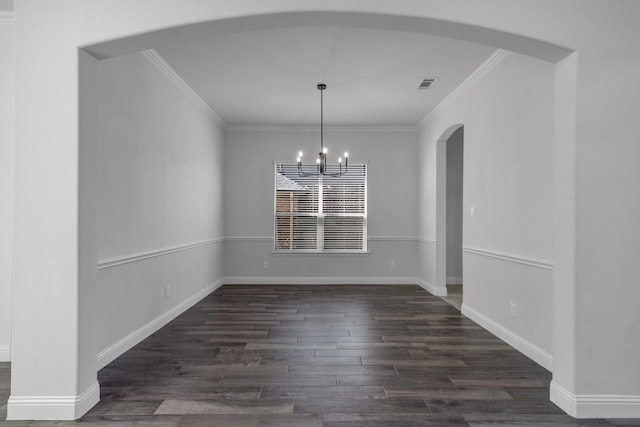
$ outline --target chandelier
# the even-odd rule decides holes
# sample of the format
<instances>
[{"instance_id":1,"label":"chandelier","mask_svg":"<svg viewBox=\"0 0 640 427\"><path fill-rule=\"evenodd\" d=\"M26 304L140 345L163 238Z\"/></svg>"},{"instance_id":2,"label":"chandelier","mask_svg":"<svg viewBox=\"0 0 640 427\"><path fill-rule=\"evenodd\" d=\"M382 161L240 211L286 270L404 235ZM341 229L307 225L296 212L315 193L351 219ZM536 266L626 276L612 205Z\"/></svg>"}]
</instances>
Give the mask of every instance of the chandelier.
<instances>
[{"instance_id":1,"label":"chandelier","mask_svg":"<svg viewBox=\"0 0 640 427\"><path fill-rule=\"evenodd\" d=\"M338 157L338 164L335 168L337 172L329 172L327 162L327 149L324 145L323 136L323 92L327 86L323 83L319 83L316 88L320 91L320 151L317 159L316 160L316 167L312 169L314 171L304 171L302 159L303 154L301 150L297 156L298 174L301 176L328 176L339 177L346 173L348 169L348 152L344 152L344 169L343 166L343 159Z\"/></svg>"}]
</instances>

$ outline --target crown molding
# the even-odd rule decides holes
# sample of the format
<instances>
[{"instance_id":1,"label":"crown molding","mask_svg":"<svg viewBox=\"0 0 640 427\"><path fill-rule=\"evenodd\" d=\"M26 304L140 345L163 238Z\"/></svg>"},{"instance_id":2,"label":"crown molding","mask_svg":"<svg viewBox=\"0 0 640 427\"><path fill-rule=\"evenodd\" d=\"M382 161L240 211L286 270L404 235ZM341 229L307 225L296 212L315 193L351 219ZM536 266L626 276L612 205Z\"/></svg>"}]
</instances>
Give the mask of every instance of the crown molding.
<instances>
[{"instance_id":1,"label":"crown molding","mask_svg":"<svg viewBox=\"0 0 640 427\"><path fill-rule=\"evenodd\" d=\"M436 115L454 102L511 53L502 49L497 49L491 55L442 101L414 126L410 125L392 126L324 126L324 132L400 132L415 133ZM319 132L319 126L281 125L227 125L219 116L178 74L153 48L140 52L171 81L206 115L216 123L229 131L278 132L296 132L300 133ZM0 22L14 22L14 12L0 12Z\"/></svg>"},{"instance_id":2,"label":"crown molding","mask_svg":"<svg viewBox=\"0 0 640 427\"><path fill-rule=\"evenodd\" d=\"M457 87L442 101L423 118L416 126L417 128L421 128L435 116L448 107L479 81L483 77L490 71L507 57L510 53L509 51L501 49L497 49L475 70Z\"/></svg>"},{"instance_id":3,"label":"crown molding","mask_svg":"<svg viewBox=\"0 0 640 427\"><path fill-rule=\"evenodd\" d=\"M226 127L225 123L211 107L190 87L170 65L153 49L141 51L141 52L154 66L174 84L186 96L207 116L218 125Z\"/></svg>"},{"instance_id":4,"label":"crown molding","mask_svg":"<svg viewBox=\"0 0 640 427\"><path fill-rule=\"evenodd\" d=\"M0 11L0 23L14 23L15 21L15 15L13 11Z\"/></svg>"},{"instance_id":5,"label":"crown molding","mask_svg":"<svg viewBox=\"0 0 640 427\"><path fill-rule=\"evenodd\" d=\"M281 132L304 133L320 132L320 126L282 125L227 125L225 130L232 131L261 132ZM418 130L416 126L323 126L324 132L355 132L381 132L398 133L403 132L410 133L414 133Z\"/></svg>"}]
</instances>

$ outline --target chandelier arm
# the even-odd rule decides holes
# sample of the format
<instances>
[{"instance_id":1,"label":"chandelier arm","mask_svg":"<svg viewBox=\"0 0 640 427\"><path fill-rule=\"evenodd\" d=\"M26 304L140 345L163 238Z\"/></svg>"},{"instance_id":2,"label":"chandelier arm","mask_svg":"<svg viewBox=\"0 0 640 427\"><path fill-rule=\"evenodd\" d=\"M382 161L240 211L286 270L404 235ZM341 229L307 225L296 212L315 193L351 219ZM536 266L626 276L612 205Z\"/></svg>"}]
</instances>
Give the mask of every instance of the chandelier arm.
<instances>
[{"instance_id":1,"label":"chandelier arm","mask_svg":"<svg viewBox=\"0 0 640 427\"><path fill-rule=\"evenodd\" d=\"M323 176L340 177L348 172L348 156L345 151L345 158L344 171L343 171L341 158L338 159L338 173L328 173L327 154L326 150L324 147L324 119L323 96L323 92L327 86L323 83L317 84L317 89L320 90L320 137L321 147L317 163L317 169L315 173L304 172L301 158L302 156L302 152L299 153L298 162L298 176Z\"/></svg>"}]
</instances>

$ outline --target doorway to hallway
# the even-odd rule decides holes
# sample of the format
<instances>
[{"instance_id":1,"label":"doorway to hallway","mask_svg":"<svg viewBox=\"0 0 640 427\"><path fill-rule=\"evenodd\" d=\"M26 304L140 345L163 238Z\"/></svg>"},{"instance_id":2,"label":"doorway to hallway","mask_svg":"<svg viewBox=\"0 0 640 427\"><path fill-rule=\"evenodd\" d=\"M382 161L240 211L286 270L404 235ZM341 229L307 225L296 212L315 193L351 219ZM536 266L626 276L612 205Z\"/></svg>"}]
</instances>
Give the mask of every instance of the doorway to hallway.
<instances>
[{"instance_id":1,"label":"doorway to hallway","mask_svg":"<svg viewBox=\"0 0 640 427\"><path fill-rule=\"evenodd\" d=\"M446 275L447 301L461 311L463 293L463 258L462 254L463 240L463 180L464 150L464 128L459 126L446 141L446 229Z\"/></svg>"}]
</instances>

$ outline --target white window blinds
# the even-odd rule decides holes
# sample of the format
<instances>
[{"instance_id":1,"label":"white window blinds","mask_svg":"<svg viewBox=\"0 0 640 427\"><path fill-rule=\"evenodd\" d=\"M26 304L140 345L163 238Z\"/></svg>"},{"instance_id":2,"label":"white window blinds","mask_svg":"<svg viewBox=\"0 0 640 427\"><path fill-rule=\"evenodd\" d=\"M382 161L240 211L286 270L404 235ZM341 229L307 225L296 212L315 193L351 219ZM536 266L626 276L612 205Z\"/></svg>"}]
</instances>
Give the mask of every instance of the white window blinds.
<instances>
[{"instance_id":1,"label":"white window blinds","mask_svg":"<svg viewBox=\"0 0 640 427\"><path fill-rule=\"evenodd\" d=\"M298 164L275 164L275 251L340 252L366 252L367 196L367 169L365 164L349 164L348 172L339 177L321 176L298 176ZM338 171L329 168L327 172L333 173Z\"/></svg>"}]
</instances>

